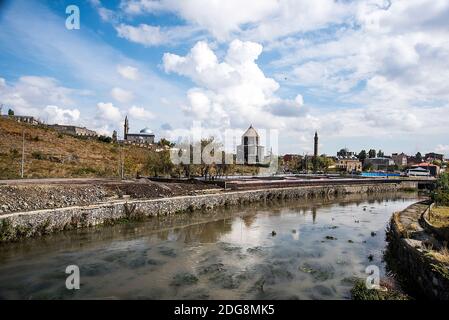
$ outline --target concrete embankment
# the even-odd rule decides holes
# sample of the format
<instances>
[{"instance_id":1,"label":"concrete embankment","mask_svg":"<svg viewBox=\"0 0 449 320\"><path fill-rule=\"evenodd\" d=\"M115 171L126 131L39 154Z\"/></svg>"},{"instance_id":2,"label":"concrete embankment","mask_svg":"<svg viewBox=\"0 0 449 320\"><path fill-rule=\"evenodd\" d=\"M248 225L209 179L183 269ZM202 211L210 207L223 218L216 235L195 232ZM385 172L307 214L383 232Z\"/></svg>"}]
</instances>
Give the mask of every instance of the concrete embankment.
<instances>
[{"instance_id":1,"label":"concrete embankment","mask_svg":"<svg viewBox=\"0 0 449 320\"><path fill-rule=\"evenodd\" d=\"M135 200L121 200L83 206L75 206L62 208L13 213L0 215L0 242L15 241L19 239L42 235L59 231L119 222L124 220L137 219L161 215L166 215L204 209L209 210L215 208L279 199L297 199L331 195L358 193L370 193L393 192L417 187L410 183L396 182L377 184L373 183L362 185L334 185L282 188L227 192L190 196L181 196L168 198L145 200L141 199Z\"/></svg>"},{"instance_id":2,"label":"concrete embankment","mask_svg":"<svg viewBox=\"0 0 449 320\"><path fill-rule=\"evenodd\" d=\"M425 217L429 209L429 203L424 201L415 204L400 212L394 214L391 220L390 229L387 236L389 244L389 257L392 262L392 266L404 279L408 287L412 290L431 299L445 300L449 300L449 263L438 259L440 250L444 249L445 243L439 241L428 229L426 225Z\"/></svg>"}]
</instances>

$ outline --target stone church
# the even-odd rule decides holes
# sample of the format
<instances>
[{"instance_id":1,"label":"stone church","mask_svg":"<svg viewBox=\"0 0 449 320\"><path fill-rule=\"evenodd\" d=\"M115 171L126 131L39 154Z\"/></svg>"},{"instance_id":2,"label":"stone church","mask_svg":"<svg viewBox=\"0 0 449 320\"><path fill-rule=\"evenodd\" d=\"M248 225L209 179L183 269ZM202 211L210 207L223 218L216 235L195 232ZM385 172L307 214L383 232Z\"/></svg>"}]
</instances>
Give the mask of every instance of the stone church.
<instances>
[{"instance_id":1,"label":"stone church","mask_svg":"<svg viewBox=\"0 0 449 320\"><path fill-rule=\"evenodd\" d=\"M241 137L241 145L237 145L237 164L261 164L264 160L264 147L260 145L260 139L259 135L255 129L251 125Z\"/></svg>"}]
</instances>

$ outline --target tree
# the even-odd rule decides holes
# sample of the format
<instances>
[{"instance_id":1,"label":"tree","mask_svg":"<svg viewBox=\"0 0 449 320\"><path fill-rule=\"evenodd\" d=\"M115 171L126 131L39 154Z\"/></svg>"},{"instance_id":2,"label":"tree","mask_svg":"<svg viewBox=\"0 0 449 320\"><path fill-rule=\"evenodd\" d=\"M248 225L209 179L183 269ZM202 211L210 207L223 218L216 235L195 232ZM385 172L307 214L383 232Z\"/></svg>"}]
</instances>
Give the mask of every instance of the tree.
<instances>
[{"instance_id":1,"label":"tree","mask_svg":"<svg viewBox=\"0 0 449 320\"><path fill-rule=\"evenodd\" d=\"M422 154L419 152L417 152L415 156L415 157L417 161L417 162L421 162L423 161Z\"/></svg>"},{"instance_id":2,"label":"tree","mask_svg":"<svg viewBox=\"0 0 449 320\"><path fill-rule=\"evenodd\" d=\"M14 116L14 110L10 109L8 111L8 116Z\"/></svg>"},{"instance_id":3,"label":"tree","mask_svg":"<svg viewBox=\"0 0 449 320\"><path fill-rule=\"evenodd\" d=\"M431 196L433 201L438 205L445 206L449 206L449 174L447 173L442 173L439 177L437 181L436 189L432 192Z\"/></svg>"},{"instance_id":4,"label":"tree","mask_svg":"<svg viewBox=\"0 0 449 320\"><path fill-rule=\"evenodd\" d=\"M344 148L337 152L337 156L339 157L343 157L343 158L347 157L349 152L348 149Z\"/></svg>"},{"instance_id":5,"label":"tree","mask_svg":"<svg viewBox=\"0 0 449 320\"><path fill-rule=\"evenodd\" d=\"M165 151L157 152L150 152L150 153L147 159L146 168L150 173L157 177L157 176L162 175L168 175L170 174L173 167L168 150L163 150Z\"/></svg>"},{"instance_id":6,"label":"tree","mask_svg":"<svg viewBox=\"0 0 449 320\"><path fill-rule=\"evenodd\" d=\"M384 157L384 152L381 150L380 149L377 153L377 157L380 157L378 158L383 157Z\"/></svg>"},{"instance_id":7,"label":"tree","mask_svg":"<svg viewBox=\"0 0 449 320\"><path fill-rule=\"evenodd\" d=\"M376 150L374 149L370 149L368 153L368 157L371 158L375 158L376 156Z\"/></svg>"},{"instance_id":8,"label":"tree","mask_svg":"<svg viewBox=\"0 0 449 320\"><path fill-rule=\"evenodd\" d=\"M364 162L367 157L367 154L365 150L362 150L358 155L358 157L359 161Z\"/></svg>"},{"instance_id":9,"label":"tree","mask_svg":"<svg viewBox=\"0 0 449 320\"><path fill-rule=\"evenodd\" d=\"M170 148L175 146L175 144L164 138L161 138L159 142L158 143L157 142L158 146L162 147L166 146L170 147Z\"/></svg>"}]
</instances>

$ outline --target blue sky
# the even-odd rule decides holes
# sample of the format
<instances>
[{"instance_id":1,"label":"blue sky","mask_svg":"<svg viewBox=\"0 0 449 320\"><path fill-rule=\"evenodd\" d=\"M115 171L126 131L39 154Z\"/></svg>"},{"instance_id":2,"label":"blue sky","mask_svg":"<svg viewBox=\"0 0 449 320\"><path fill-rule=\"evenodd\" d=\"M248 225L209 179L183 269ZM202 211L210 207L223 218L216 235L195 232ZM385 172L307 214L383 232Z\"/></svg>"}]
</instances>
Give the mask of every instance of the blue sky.
<instances>
[{"instance_id":1,"label":"blue sky","mask_svg":"<svg viewBox=\"0 0 449 320\"><path fill-rule=\"evenodd\" d=\"M321 153L333 154L343 146L356 151L373 148L391 152L410 153L436 151L449 155L448 127L449 69L449 3L445 1L407 0L316 1L284 0L210 1L202 0L32 1L3 1L0 7L0 102L20 113L34 115L49 123L75 123L109 134L115 129L121 134L124 115L130 116L132 132L149 126L158 136L178 140L194 123L202 125L204 135L222 135L226 129L243 130L251 124L261 131L279 130L279 153L309 153L313 147L313 133L319 131ZM65 28L66 7L73 4L80 8L80 30L69 30Z\"/></svg>"}]
</instances>

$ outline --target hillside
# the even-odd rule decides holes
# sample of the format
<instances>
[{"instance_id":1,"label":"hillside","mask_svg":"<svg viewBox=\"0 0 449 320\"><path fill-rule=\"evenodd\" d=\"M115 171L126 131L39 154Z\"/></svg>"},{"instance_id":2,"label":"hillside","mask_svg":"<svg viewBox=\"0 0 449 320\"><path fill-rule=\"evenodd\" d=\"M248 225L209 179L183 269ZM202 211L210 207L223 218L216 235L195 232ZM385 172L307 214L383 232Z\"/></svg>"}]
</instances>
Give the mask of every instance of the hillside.
<instances>
[{"instance_id":1,"label":"hillside","mask_svg":"<svg viewBox=\"0 0 449 320\"><path fill-rule=\"evenodd\" d=\"M25 157L24 178L58 177L62 178L77 177L117 177L120 165L120 147L111 143L107 143L96 140L89 140L60 134L52 129L23 124L7 119L0 118L0 179L11 179L20 177L22 150L22 131L25 131ZM126 146L122 148L125 155L125 175L133 178L138 171L145 175L144 165L151 151L146 149L133 146Z\"/></svg>"}]
</instances>

